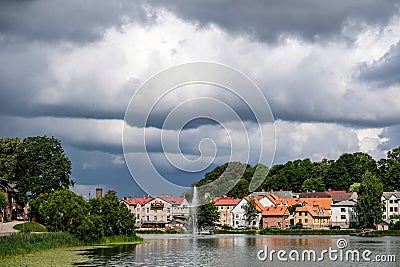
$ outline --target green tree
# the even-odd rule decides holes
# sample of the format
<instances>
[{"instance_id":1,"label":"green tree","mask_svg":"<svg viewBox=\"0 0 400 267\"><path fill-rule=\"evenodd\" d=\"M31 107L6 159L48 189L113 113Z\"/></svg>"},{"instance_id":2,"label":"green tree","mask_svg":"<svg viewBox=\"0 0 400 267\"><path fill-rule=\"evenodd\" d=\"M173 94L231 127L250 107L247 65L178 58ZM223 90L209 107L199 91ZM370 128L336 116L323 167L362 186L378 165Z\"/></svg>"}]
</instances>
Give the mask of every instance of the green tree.
<instances>
[{"instance_id":1,"label":"green tree","mask_svg":"<svg viewBox=\"0 0 400 267\"><path fill-rule=\"evenodd\" d=\"M243 208L245 213L245 217L247 224L248 225L252 227L254 227L253 226L252 222L256 220L259 212L256 207L255 200L252 196L245 200L247 200L246 204L243 205Z\"/></svg>"},{"instance_id":2,"label":"green tree","mask_svg":"<svg viewBox=\"0 0 400 267\"><path fill-rule=\"evenodd\" d=\"M0 177L7 180L12 180L16 177L15 176L17 161L17 149L20 143L20 139L18 138L14 138L6 137L4 138L0 138Z\"/></svg>"},{"instance_id":3,"label":"green tree","mask_svg":"<svg viewBox=\"0 0 400 267\"><path fill-rule=\"evenodd\" d=\"M219 213L217 208L213 202L208 202L199 206L197 212L197 218L198 226L201 227L205 225L213 225L214 223L215 222L219 220Z\"/></svg>"},{"instance_id":4,"label":"green tree","mask_svg":"<svg viewBox=\"0 0 400 267\"><path fill-rule=\"evenodd\" d=\"M83 199L84 198L67 189L56 191L50 194L41 194L38 198L31 201L32 209L35 209L40 216L40 220L44 223L49 231L63 231L75 234L80 237L83 236L78 232L83 222L85 217L88 213L87 204Z\"/></svg>"},{"instance_id":5,"label":"green tree","mask_svg":"<svg viewBox=\"0 0 400 267\"><path fill-rule=\"evenodd\" d=\"M98 228L103 230L105 236L124 235L130 235L134 233L135 225L135 217L124 204L120 202L117 196L116 192L111 190L106 193L105 196L99 199L91 199L89 202L89 211L95 224Z\"/></svg>"},{"instance_id":6,"label":"green tree","mask_svg":"<svg viewBox=\"0 0 400 267\"><path fill-rule=\"evenodd\" d=\"M304 181L302 187L302 192L311 192L315 191L316 192L320 192L325 191L325 185L321 177L317 177L319 178L310 178Z\"/></svg>"},{"instance_id":7,"label":"green tree","mask_svg":"<svg viewBox=\"0 0 400 267\"><path fill-rule=\"evenodd\" d=\"M26 202L26 196L27 192L31 192L33 199L42 193L51 193L60 189L66 189L74 183L70 180L71 168L71 162L66 156L59 140L53 137L50 138L45 136L42 137L39 136L35 137L26 137L18 147L17 154L16 174L13 180L16 182L19 193L19 202L22 203Z\"/></svg>"},{"instance_id":8,"label":"green tree","mask_svg":"<svg viewBox=\"0 0 400 267\"><path fill-rule=\"evenodd\" d=\"M354 183L351 185L350 186L348 190L350 192L358 192L361 184L359 183Z\"/></svg>"},{"instance_id":9,"label":"green tree","mask_svg":"<svg viewBox=\"0 0 400 267\"><path fill-rule=\"evenodd\" d=\"M381 199L383 191L383 185L381 181L375 175L368 171L366 171L362 178L359 189L358 194L358 201L355 206L355 210L357 214L357 218L358 224L368 227L374 227L375 223L379 223L382 218L382 208Z\"/></svg>"}]
</instances>

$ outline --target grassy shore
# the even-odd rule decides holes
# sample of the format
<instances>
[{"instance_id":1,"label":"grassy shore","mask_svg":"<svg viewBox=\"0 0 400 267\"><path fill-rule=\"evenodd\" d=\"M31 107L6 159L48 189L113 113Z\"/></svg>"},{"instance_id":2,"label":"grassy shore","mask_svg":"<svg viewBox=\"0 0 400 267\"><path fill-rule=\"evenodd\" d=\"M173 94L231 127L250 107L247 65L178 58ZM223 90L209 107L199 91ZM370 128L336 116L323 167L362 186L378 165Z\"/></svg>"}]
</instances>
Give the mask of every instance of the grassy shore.
<instances>
[{"instance_id":1,"label":"grassy shore","mask_svg":"<svg viewBox=\"0 0 400 267\"><path fill-rule=\"evenodd\" d=\"M26 222L24 223L15 225L13 228L23 233L38 232L47 232L47 231L46 227L41 224L34 222Z\"/></svg>"}]
</instances>

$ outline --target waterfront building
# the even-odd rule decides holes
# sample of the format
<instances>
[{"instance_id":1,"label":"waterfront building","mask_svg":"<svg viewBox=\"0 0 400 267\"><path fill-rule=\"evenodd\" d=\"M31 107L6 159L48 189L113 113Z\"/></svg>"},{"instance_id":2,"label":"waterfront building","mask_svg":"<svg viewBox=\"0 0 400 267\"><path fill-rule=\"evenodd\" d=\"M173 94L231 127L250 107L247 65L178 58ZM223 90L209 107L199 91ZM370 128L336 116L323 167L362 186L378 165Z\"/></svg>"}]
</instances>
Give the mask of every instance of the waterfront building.
<instances>
[{"instance_id":1,"label":"waterfront building","mask_svg":"<svg viewBox=\"0 0 400 267\"><path fill-rule=\"evenodd\" d=\"M227 226L233 226L233 222L231 216L231 212L236 205L242 200L238 199L224 195L225 196L214 198L214 203L218 210L219 214L219 219L218 224L222 226L226 225Z\"/></svg>"},{"instance_id":2,"label":"waterfront building","mask_svg":"<svg viewBox=\"0 0 400 267\"><path fill-rule=\"evenodd\" d=\"M331 218L332 226L339 226L342 228L351 228L355 227L356 223L356 221L355 202L351 200L340 201L342 202L333 203L332 206L332 213Z\"/></svg>"},{"instance_id":3,"label":"waterfront building","mask_svg":"<svg viewBox=\"0 0 400 267\"><path fill-rule=\"evenodd\" d=\"M256 227L256 228L260 227L261 215L264 209L264 206L255 198L251 196L247 196L239 201L233 208L231 212L232 214L232 227L236 228L249 227ZM253 198L255 203L255 206L258 212L257 218L251 222L250 223L250 224L247 222L244 207L248 202L251 198Z\"/></svg>"}]
</instances>

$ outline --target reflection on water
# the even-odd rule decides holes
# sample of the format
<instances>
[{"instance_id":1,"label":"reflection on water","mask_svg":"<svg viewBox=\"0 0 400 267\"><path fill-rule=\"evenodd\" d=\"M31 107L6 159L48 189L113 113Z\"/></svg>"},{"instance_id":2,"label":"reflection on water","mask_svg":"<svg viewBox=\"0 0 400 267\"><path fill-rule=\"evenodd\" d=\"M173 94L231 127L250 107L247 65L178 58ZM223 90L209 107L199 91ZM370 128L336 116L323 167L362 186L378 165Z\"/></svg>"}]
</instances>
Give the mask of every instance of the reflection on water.
<instances>
[{"instance_id":1,"label":"reflection on water","mask_svg":"<svg viewBox=\"0 0 400 267\"><path fill-rule=\"evenodd\" d=\"M335 262L327 260L323 262L280 262L275 258L273 262L267 261L263 262L258 260L257 252L266 246L270 249L278 250L283 249L288 252L294 249L300 251L312 249L319 252L330 247L337 250L336 241L340 238L345 238L348 243L348 249L370 250L375 254L394 254L400 262L400 237L383 237L371 238L347 236L259 236L237 235L220 235L201 237L195 239L184 235L150 235L145 237L147 241L143 244L131 245L120 245L109 248L97 248L86 252L91 258L91 262L77 266L231 266L346 266L377 266L376 262ZM380 263L379 266L400 266L400 263Z\"/></svg>"}]
</instances>

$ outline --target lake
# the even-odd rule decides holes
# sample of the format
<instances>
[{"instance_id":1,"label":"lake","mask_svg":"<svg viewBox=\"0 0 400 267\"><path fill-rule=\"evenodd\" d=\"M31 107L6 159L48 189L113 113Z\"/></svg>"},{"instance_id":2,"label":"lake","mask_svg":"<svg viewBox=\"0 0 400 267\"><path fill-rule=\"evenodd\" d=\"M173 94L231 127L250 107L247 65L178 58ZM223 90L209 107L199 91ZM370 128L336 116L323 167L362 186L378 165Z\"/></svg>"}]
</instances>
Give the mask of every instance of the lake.
<instances>
[{"instance_id":1,"label":"lake","mask_svg":"<svg viewBox=\"0 0 400 267\"><path fill-rule=\"evenodd\" d=\"M77 266L231 266L353 266L400 266L400 237L373 237L341 236L268 236L236 235L219 235L201 236L196 238L186 235L141 235L146 239L145 243L133 245L120 245L109 248L99 248L85 252L90 256L91 261Z\"/></svg>"}]
</instances>

